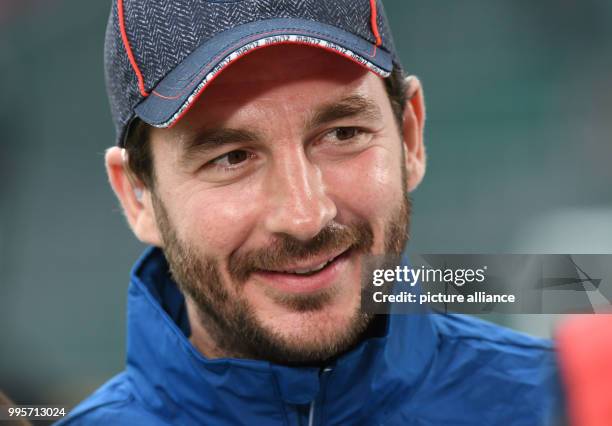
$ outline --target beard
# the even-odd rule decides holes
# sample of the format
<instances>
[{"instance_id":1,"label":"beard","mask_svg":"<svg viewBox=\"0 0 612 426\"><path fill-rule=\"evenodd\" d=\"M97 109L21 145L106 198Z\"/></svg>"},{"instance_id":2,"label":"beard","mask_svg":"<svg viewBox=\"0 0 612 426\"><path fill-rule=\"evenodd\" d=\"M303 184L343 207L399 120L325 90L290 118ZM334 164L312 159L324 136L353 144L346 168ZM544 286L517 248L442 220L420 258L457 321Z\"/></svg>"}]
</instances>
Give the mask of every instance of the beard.
<instances>
[{"instance_id":1,"label":"beard","mask_svg":"<svg viewBox=\"0 0 612 426\"><path fill-rule=\"evenodd\" d=\"M347 351L362 340L375 316L361 311L358 302L347 323L327 334L316 332L307 339L297 337L292 339L264 326L258 318L253 307L240 291L251 274L260 270L276 270L285 265L316 257L320 255L348 249L351 255L370 255L374 239L372 226L365 221L344 225L334 222L327 225L310 241L302 241L285 234L278 236L270 246L230 256L228 263L229 282L222 277L220 262L212 256L203 255L193 246L179 238L162 201L152 191L152 201L166 256L172 276L182 293L193 302L195 317L213 340L218 350L230 357L264 360L279 364L292 365L319 365ZM404 186L404 195L385 224L384 239L385 255L400 256L408 240L411 204ZM320 311L333 302L337 285L313 294L266 294L277 304L291 311L304 313L306 322L310 318L308 314ZM369 265L368 269L375 269L381 265Z\"/></svg>"}]
</instances>

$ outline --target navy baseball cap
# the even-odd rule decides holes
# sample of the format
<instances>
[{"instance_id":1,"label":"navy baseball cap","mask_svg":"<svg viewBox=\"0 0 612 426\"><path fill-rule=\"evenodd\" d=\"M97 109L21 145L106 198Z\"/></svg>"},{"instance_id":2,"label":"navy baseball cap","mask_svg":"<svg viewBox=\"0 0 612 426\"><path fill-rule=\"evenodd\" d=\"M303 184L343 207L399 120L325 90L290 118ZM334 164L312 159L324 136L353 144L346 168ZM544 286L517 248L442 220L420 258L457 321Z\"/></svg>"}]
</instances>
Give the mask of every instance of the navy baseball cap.
<instances>
[{"instance_id":1,"label":"navy baseball cap","mask_svg":"<svg viewBox=\"0 0 612 426\"><path fill-rule=\"evenodd\" d=\"M105 38L105 77L113 118L117 133L117 145L122 146L127 136L131 124L136 117L154 127L170 127L186 113L202 92L228 65L250 52L266 46L289 43L314 46L339 54L384 78L388 77L394 67L401 67L382 4L376 0L113 0Z\"/></svg>"}]
</instances>

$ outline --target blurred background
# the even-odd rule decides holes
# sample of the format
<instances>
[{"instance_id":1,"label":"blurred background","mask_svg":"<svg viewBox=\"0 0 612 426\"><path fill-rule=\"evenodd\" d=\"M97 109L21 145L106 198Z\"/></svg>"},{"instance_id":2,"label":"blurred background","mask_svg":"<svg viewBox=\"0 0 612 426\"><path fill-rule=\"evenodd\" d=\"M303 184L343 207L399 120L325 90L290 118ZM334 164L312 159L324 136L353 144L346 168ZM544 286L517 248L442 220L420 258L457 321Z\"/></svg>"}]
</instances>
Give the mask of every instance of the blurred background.
<instances>
[{"instance_id":1,"label":"blurred background","mask_svg":"<svg viewBox=\"0 0 612 426\"><path fill-rule=\"evenodd\" d=\"M484 0L418 2L387 0L385 5L405 68L421 78L426 93L428 170L424 183L413 195L415 211L410 251L422 253L612 253L612 3L608 0L519 0L494 2ZM0 0L0 317L0 387L18 403L74 405L124 366L126 293L130 268L143 249L130 234L107 182L103 166L103 151L113 143L114 135L103 82L103 39L110 1L67 0ZM539 315L517 316L489 318L541 336L550 335L555 318Z\"/></svg>"}]
</instances>

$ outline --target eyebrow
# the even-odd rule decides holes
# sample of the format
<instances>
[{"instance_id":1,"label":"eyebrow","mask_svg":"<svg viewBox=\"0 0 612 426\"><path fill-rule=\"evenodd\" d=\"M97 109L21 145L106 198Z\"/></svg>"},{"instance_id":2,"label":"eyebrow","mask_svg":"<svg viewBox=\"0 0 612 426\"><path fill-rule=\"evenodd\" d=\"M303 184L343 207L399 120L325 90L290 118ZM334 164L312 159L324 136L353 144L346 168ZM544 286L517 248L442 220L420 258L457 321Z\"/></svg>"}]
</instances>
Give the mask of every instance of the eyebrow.
<instances>
[{"instance_id":1,"label":"eyebrow","mask_svg":"<svg viewBox=\"0 0 612 426\"><path fill-rule=\"evenodd\" d=\"M311 118L307 121L307 128L316 128L337 120L349 118L359 117L373 121L378 121L382 119L382 113L377 103L370 99L361 95L352 95L325 105L317 109Z\"/></svg>"}]
</instances>

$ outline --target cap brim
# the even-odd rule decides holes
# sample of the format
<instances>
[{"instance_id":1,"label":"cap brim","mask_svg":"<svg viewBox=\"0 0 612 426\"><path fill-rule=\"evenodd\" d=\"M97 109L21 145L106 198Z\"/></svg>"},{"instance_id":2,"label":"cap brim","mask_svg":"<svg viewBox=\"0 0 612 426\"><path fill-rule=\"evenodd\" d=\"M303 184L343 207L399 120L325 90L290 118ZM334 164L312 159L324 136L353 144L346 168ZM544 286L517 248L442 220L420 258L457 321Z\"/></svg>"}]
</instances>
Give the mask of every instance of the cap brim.
<instances>
[{"instance_id":1,"label":"cap brim","mask_svg":"<svg viewBox=\"0 0 612 426\"><path fill-rule=\"evenodd\" d=\"M392 57L388 52L357 36L332 26L313 21L298 19L272 19L243 25L221 33L204 43L188 56L164 78L158 84L151 92L135 109L136 115L145 122L156 127L170 127L186 113L204 89L228 66L233 62L256 49L277 44L301 44L314 46L340 54L384 78L389 75L393 67Z\"/></svg>"}]
</instances>

